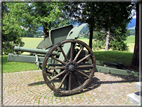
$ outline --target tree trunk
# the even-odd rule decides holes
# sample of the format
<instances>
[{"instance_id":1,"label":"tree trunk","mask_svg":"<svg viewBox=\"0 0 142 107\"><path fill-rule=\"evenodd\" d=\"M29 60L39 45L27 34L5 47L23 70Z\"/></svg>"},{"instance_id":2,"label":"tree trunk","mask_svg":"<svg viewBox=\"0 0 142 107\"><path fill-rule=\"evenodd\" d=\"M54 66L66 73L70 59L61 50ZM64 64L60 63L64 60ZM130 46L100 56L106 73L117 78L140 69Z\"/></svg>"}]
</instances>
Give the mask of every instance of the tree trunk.
<instances>
[{"instance_id":1,"label":"tree trunk","mask_svg":"<svg viewBox=\"0 0 142 107\"><path fill-rule=\"evenodd\" d=\"M108 51L109 47L110 34L110 30L107 31L106 42L105 51Z\"/></svg>"},{"instance_id":2,"label":"tree trunk","mask_svg":"<svg viewBox=\"0 0 142 107\"><path fill-rule=\"evenodd\" d=\"M43 26L44 38L49 37L49 33L47 27L48 24L43 22L43 24L42 22Z\"/></svg>"},{"instance_id":3,"label":"tree trunk","mask_svg":"<svg viewBox=\"0 0 142 107\"><path fill-rule=\"evenodd\" d=\"M92 45L93 33L93 25L91 23L89 28L90 30L89 44L89 46L92 50Z\"/></svg>"},{"instance_id":4,"label":"tree trunk","mask_svg":"<svg viewBox=\"0 0 142 107\"><path fill-rule=\"evenodd\" d=\"M131 67L133 67L137 69L139 69L139 5L137 2L136 7L136 21L135 34L135 43L134 50L133 57L131 65Z\"/></svg>"}]
</instances>

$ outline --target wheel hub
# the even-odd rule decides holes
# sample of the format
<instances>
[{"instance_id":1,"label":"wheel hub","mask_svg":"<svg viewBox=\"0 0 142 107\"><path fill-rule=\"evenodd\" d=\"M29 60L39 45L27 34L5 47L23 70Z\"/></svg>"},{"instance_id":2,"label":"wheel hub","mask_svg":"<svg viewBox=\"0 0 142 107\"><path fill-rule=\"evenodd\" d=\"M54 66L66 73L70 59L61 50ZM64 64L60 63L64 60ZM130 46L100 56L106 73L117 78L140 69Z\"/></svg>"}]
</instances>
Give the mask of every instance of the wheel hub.
<instances>
[{"instance_id":1,"label":"wheel hub","mask_svg":"<svg viewBox=\"0 0 142 107\"><path fill-rule=\"evenodd\" d=\"M70 66L69 64L68 70L70 71L74 71L75 70L75 66L71 64Z\"/></svg>"},{"instance_id":2,"label":"wheel hub","mask_svg":"<svg viewBox=\"0 0 142 107\"><path fill-rule=\"evenodd\" d=\"M66 66L66 71L69 72L73 72L77 70L77 65L73 62L69 62Z\"/></svg>"}]
</instances>

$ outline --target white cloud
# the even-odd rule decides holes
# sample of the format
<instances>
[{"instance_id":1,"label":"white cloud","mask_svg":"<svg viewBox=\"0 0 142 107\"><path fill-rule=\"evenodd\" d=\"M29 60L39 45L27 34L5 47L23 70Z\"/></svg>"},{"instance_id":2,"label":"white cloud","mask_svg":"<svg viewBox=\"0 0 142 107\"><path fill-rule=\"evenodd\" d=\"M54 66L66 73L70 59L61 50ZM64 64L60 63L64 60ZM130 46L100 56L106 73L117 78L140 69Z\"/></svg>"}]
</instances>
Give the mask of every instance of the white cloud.
<instances>
[{"instance_id":1,"label":"white cloud","mask_svg":"<svg viewBox=\"0 0 142 107\"><path fill-rule=\"evenodd\" d=\"M134 15L133 18L136 18L136 15Z\"/></svg>"},{"instance_id":2,"label":"white cloud","mask_svg":"<svg viewBox=\"0 0 142 107\"><path fill-rule=\"evenodd\" d=\"M132 17L135 18L136 18L136 11L133 9L131 13L132 13Z\"/></svg>"}]
</instances>

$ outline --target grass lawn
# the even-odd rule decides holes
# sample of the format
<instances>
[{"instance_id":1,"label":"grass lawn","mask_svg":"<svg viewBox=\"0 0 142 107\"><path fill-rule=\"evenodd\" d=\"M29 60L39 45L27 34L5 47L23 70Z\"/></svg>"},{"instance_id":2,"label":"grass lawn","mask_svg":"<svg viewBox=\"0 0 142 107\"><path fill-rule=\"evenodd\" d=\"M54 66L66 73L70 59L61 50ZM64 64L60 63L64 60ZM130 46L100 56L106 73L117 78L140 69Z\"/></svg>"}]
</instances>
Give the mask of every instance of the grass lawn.
<instances>
[{"instance_id":1,"label":"grass lawn","mask_svg":"<svg viewBox=\"0 0 142 107\"><path fill-rule=\"evenodd\" d=\"M125 43L135 43L135 36L128 36L126 39Z\"/></svg>"},{"instance_id":2,"label":"grass lawn","mask_svg":"<svg viewBox=\"0 0 142 107\"><path fill-rule=\"evenodd\" d=\"M117 62L122 63L128 65L130 65L132 60L134 46L135 38L134 36L129 36L125 42L126 42L129 47L130 52L124 51L103 51L105 50L94 51L95 56L96 60L104 61L106 62L119 63ZM33 63L16 62L7 62L7 55L3 55L3 71L4 73L9 72L15 72L24 71L33 70L37 70L37 66ZM40 43L42 39L43 41L43 38L22 38L22 41L26 43L25 44L24 47L31 48L36 48L39 43ZM85 42L88 44L89 43L89 39L87 39L81 38L83 39L78 39Z\"/></svg>"},{"instance_id":3,"label":"grass lawn","mask_svg":"<svg viewBox=\"0 0 142 107\"><path fill-rule=\"evenodd\" d=\"M94 52L96 60L107 62L117 63L121 63L126 65L130 65L132 60L133 53L132 52L120 51L98 51Z\"/></svg>"},{"instance_id":4,"label":"grass lawn","mask_svg":"<svg viewBox=\"0 0 142 107\"><path fill-rule=\"evenodd\" d=\"M22 38L22 40L25 44L24 47L31 48L36 48L39 43L44 39L42 38L24 38L26 37Z\"/></svg>"},{"instance_id":5,"label":"grass lawn","mask_svg":"<svg viewBox=\"0 0 142 107\"><path fill-rule=\"evenodd\" d=\"M36 70L37 68L37 66L33 63L17 62L7 62L7 56L9 55L3 55L3 60L2 58L3 66L3 73L14 72L25 71L32 70Z\"/></svg>"}]
</instances>

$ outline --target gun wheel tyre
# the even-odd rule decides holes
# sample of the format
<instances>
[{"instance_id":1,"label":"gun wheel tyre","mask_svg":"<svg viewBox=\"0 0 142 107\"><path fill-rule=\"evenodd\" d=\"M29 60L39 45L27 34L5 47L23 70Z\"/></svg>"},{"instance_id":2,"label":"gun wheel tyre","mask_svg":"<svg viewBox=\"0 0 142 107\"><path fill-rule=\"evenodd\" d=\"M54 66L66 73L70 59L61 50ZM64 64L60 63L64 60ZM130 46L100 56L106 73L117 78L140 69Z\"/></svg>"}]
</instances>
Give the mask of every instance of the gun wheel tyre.
<instances>
[{"instance_id":1,"label":"gun wheel tyre","mask_svg":"<svg viewBox=\"0 0 142 107\"><path fill-rule=\"evenodd\" d=\"M81 41L73 39L67 39L69 40L65 40L58 43L51 48L46 55L43 63L42 68L43 77L46 83L49 87L52 90L57 93L59 93L63 95L68 95L73 94L79 92L84 89L86 85L90 82L93 76L94 75L96 62L95 61L95 57L90 47L85 43ZM64 61L61 60L52 55L53 52L57 50L58 49L60 49L60 51L62 54L64 58ZM59 65L49 67L48 62L51 58L57 61ZM70 50L68 54L66 54L66 52L64 48L63 49L63 45L65 46L66 44L70 44ZM79 58L83 49L86 49L88 52L89 53L81 58ZM74 56L75 46L76 44L80 45L79 50ZM91 63L87 64L84 63L85 60L90 60ZM60 70L60 72L55 74L54 72L57 70ZM89 68L89 70L85 71L84 70L85 68ZM50 72L50 75L47 74ZM55 75L52 75L53 74Z\"/></svg>"}]
</instances>

